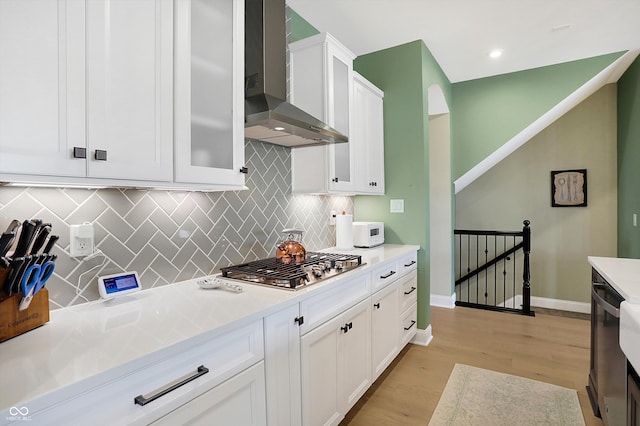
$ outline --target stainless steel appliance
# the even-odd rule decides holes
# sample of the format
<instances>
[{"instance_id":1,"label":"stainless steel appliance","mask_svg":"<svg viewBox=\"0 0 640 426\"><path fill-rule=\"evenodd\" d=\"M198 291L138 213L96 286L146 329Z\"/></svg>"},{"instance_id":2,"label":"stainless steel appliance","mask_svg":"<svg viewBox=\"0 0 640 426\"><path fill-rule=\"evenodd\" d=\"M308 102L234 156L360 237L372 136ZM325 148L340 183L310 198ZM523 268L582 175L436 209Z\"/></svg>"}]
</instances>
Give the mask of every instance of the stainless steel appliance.
<instances>
[{"instance_id":1,"label":"stainless steel appliance","mask_svg":"<svg viewBox=\"0 0 640 426\"><path fill-rule=\"evenodd\" d=\"M384 222L353 222L353 245L356 247L361 247L366 248L378 246L384 243Z\"/></svg>"},{"instance_id":2,"label":"stainless steel appliance","mask_svg":"<svg viewBox=\"0 0 640 426\"><path fill-rule=\"evenodd\" d=\"M613 289L597 271L593 270L592 275L591 330L591 349L589 383L587 390L595 416L600 416L606 426L626 425L626 358L619 345L620 319L620 303L625 299Z\"/></svg>"},{"instance_id":3,"label":"stainless steel appliance","mask_svg":"<svg viewBox=\"0 0 640 426\"><path fill-rule=\"evenodd\" d=\"M245 0L245 137L279 145L294 147L332 143L347 142L349 138L286 100L286 42L285 19L285 0Z\"/></svg>"},{"instance_id":4,"label":"stainless steel appliance","mask_svg":"<svg viewBox=\"0 0 640 426\"><path fill-rule=\"evenodd\" d=\"M329 253L306 252L306 260L300 263L285 264L280 262L275 258L270 258L221 268L222 277L237 280L248 283L278 288L288 290L298 290L356 268L363 265L361 256Z\"/></svg>"}]
</instances>

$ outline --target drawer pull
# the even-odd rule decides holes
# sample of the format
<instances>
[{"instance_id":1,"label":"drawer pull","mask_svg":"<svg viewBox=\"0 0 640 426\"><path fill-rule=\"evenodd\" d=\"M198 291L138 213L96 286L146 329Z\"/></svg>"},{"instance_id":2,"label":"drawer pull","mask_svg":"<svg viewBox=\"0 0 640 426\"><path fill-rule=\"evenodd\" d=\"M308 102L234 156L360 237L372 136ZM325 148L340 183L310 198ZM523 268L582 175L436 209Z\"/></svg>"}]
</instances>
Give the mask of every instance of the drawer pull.
<instances>
[{"instance_id":1,"label":"drawer pull","mask_svg":"<svg viewBox=\"0 0 640 426\"><path fill-rule=\"evenodd\" d=\"M380 309L380 303L376 303L373 305L376 309Z\"/></svg>"},{"instance_id":2,"label":"drawer pull","mask_svg":"<svg viewBox=\"0 0 640 426\"><path fill-rule=\"evenodd\" d=\"M175 380L147 395L140 395L134 398L134 403L143 406L159 398L188 383L209 372L209 369L202 365L197 368L196 373L186 375Z\"/></svg>"},{"instance_id":3,"label":"drawer pull","mask_svg":"<svg viewBox=\"0 0 640 426\"><path fill-rule=\"evenodd\" d=\"M396 272L392 270L392 272L391 270L388 274L384 275L381 275L380 278L382 279L386 279L390 277L396 273Z\"/></svg>"},{"instance_id":4,"label":"drawer pull","mask_svg":"<svg viewBox=\"0 0 640 426\"><path fill-rule=\"evenodd\" d=\"M404 330L407 331L411 329L416 323L416 321L414 320L412 320L411 325L408 327L404 327Z\"/></svg>"},{"instance_id":5,"label":"drawer pull","mask_svg":"<svg viewBox=\"0 0 640 426\"><path fill-rule=\"evenodd\" d=\"M413 259L410 263L406 264L404 264L404 267L409 267L415 264L417 262L414 260Z\"/></svg>"},{"instance_id":6,"label":"drawer pull","mask_svg":"<svg viewBox=\"0 0 640 426\"><path fill-rule=\"evenodd\" d=\"M304 318L305 317L301 316L294 319L294 324L295 322L298 326L302 326L304 323Z\"/></svg>"},{"instance_id":7,"label":"drawer pull","mask_svg":"<svg viewBox=\"0 0 640 426\"><path fill-rule=\"evenodd\" d=\"M404 292L405 295L409 295L410 294L417 289L415 288L417 287L412 286L410 291L406 292Z\"/></svg>"}]
</instances>

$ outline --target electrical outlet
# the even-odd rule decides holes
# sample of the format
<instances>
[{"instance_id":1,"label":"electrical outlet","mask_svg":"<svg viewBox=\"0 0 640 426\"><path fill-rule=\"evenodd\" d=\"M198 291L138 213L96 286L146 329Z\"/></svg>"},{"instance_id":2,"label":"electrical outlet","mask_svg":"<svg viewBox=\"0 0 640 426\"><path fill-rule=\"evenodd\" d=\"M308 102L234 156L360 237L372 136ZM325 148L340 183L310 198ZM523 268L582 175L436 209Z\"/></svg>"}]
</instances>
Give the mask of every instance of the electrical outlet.
<instances>
[{"instance_id":1,"label":"electrical outlet","mask_svg":"<svg viewBox=\"0 0 640 426\"><path fill-rule=\"evenodd\" d=\"M336 222L336 211L331 211L330 214L329 225L331 226L335 226Z\"/></svg>"},{"instance_id":2,"label":"electrical outlet","mask_svg":"<svg viewBox=\"0 0 640 426\"><path fill-rule=\"evenodd\" d=\"M78 257L87 256L93 253L94 247L94 232L93 225L90 223L86 222L80 225L70 225L70 246L69 250L71 257Z\"/></svg>"}]
</instances>

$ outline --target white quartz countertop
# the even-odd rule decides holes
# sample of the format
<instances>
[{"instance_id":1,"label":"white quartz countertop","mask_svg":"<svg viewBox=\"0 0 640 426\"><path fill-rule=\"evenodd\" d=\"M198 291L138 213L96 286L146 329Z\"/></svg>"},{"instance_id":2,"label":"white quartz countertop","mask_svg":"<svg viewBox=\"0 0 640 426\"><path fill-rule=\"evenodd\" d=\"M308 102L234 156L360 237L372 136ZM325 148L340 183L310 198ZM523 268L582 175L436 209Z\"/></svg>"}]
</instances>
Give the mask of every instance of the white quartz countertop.
<instances>
[{"instance_id":1,"label":"white quartz countertop","mask_svg":"<svg viewBox=\"0 0 640 426\"><path fill-rule=\"evenodd\" d=\"M605 257L595 257L589 256L588 261L613 288L629 303L640 304L640 259L617 258Z\"/></svg>"},{"instance_id":2,"label":"white quartz countertop","mask_svg":"<svg viewBox=\"0 0 640 426\"><path fill-rule=\"evenodd\" d=\"M102 300L52 311L49 323L0 344L0 375L3 386L0 390L0 411L39 398L42 404L55 401L57 397L48 401L49 394L62 388L79 389L140 369L149 363L178 353L186 347L212 338L275 312L309 297L340 286L345 280L368 272L373 265L412 253L420 248L414 245L385 245L372 249L356 249L340 253L361 255L366 265L301 290L287 291L242 283L243 293L234 293L218 289L202 290L194 279L143 291L109 301Z\"/></svg>"}]
</instances>

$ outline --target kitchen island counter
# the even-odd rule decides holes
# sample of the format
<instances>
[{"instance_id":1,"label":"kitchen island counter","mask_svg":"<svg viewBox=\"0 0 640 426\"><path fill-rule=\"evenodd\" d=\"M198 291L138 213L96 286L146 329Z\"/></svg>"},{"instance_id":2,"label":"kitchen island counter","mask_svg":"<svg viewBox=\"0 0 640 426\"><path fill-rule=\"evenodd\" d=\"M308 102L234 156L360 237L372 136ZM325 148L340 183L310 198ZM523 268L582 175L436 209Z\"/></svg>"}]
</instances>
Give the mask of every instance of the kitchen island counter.
<instances>
[{"instance_id":1,"label":"kitchen island counter","mask_svg":"<svg viewBox=\"0 0 640 426\"><path fill-rule=\"evenodd\" d=\"M385 245L372 249L354 249L347 254L361 254L366 265L298 291L286 291L242 283L243 293L234 293L220 289L202 290L194 279L146 290L109 301L102 300L52 311L50 323L0 344L0 375L4 385L0 397L0 424L5 421L11 408L26 406L33 412L101 385L116 377L124 376L160 360L177 355L189 348L255 321L318 294L337 288L346 281L368 273L377 264L398 258L419 250L419 245Z\"/></svg>"},{"instance_id":2,"label":"kitchen island counter","mask_svg":"<svg viewBox=\"0 0 640 426\"><path fill-rule=\"evenodd\" d=\"M600 257L589 257L588 260L591 265L625 300L620 305L620 334L619 338L620 346L627 359L637 371L640 371L640 259Z\"/></svg>"}]
</instances>

